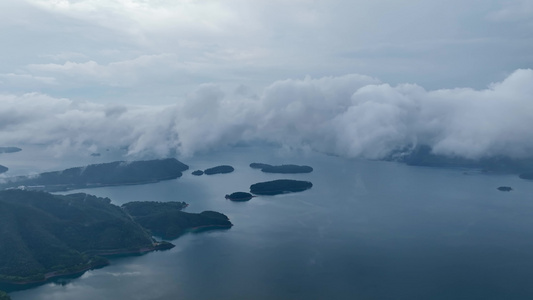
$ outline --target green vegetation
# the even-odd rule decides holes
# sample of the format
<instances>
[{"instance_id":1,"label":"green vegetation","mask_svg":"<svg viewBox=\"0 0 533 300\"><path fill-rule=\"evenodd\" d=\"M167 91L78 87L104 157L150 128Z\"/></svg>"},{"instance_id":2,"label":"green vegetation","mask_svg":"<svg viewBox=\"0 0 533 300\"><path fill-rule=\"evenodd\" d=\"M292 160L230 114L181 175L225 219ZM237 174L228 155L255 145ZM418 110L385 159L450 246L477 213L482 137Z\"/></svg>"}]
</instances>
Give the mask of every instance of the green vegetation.
<instances>
[{"instance_id":1,"label":"green vegetation","mask_svg":"<svg viewBox=\"0 0 533 300\"><path fill-rule=\"evenodd\" d=\"M97 255L123 253L136 253L153 250L154 246L152 238L147 232L119 207L111 204L109 198L101 198L81 193L63 196L34 191L8 190L0 192L0 241L0 281L26 283L43 281L50 277L81 272L91 268L107 265L107 260Z\"/></svg>"},{"instance_id":2,"label":"green vegetation","mask_svg":"<svg viewBox=\"0 0 533 300\"><path fill-rule=\"evenodd\" d=\"M0 291L0 300L11 300L10 296L6 293L2 291Z\"/></svg>"},{"instance_id":3,"label":"green vegetation","mask_svg":"<svg viewBox=\"0 0 533 300\"><path fill-rule=\"evenodd\" d=\"M22 151L22 149L17 147L0 147L0 153L13 153L17 152Z\"/></svg>"},{"instance_id":4,"label":"green vegetation","mask_svg":"<svg viewBox=\"0 0 533 300\"><path fill-rule=\"evenodd\" d=\"M122 208L130 214L134 219L137 222L145 228L151 231L153 235L158 236L164 239L174 239L185 233L190 231L223 228L230 228L232 224L226 215L217 212L209 211L205 211L201 213L188 213L181 211L187 205L182 202L131 202L123 205Z\"/></svg>"},{"instance_id":5,"label":"green vegetation","mask_svg":"<svg viewBox=\"0 0 533 300\"><path fill-rule=\"evenodd\" d=\"M252 194L244 192L235 192L233 193L224 197L232 201L247 201L253 198L254 197Z\"/></svg>"},{"instance_id":6,"label":"green vegetation","mask_svg":"<svg viewBox=\"0 0 533 300\"><path fill-rule=\"evenodd\" d=\"M269 173L293 174L300 173L309 173L313 171L313 168L309 166L302 166L290 164L281 165L275 166L267 164L261 163L253 163L249 166L255 169L261 169L262 172Z\"/></svg>"},{"instance_id":7,"label":"green vegetation","mask_svg":"<svg viewBox=\"0 0 533 300\"><path fill-rule=\"evenodd\" d=\"M173 179L180 177L183 171L187 170L188 166L173 158L159 160L139 161L127 162L121 161L99 164L95 164L84 167L77 167L59 171L42 173L37 176L23 176L8 178L6 183L0 184L0 187L5 188L24 186L28 188L39 189L50 191L56 191L105 186L116 185L141 184Z\"/></svg>"},{"instance_id":8,"label":"green vegetation","mask_svg":"<svg viewBox=\"0 0 533 300\"><path fill-rule=\"evenodd\" d=\"M0 174L1 174L8 171L8 168L2 165L0 165Z\"/></svg>"},{"instance_id":9,"label":"green vegetation","mask_svg":"<svg viewBox=\"0 0 533 300\"><path fill-rule=\"evenodd\" d=\"M0 257L0 283L8 284L29 284L43 282L50 278L66 275L80 274L89 269L107 265L109 261L101 256L132 254L138 254L156 250L164 250L175 246L169 242L156 242L152 237L152 233L167 239L173 239L187 232L223 228L229 228L233 225L224 214L212 211L205 211L201 213L188 213L181 211L188 206L185 202L132 202L124 204L122 208L112 204L110 199L79 193L67 195L55 195L41 191L10 189L0 191Z\"/></svg>"},{"instance_id":10,"label":"green vegetation","mask_svg":"<svg viewBox=\"0 0 533 300\"><path fill-rule=\"evenodd\" d=\"M234 171L234 169L232 166L226 165L220 165L222 166L218 166L204 170L204 173L207 175L221 174L230 173Z\"/></svg>"},{"instance_id":11,"label":"green vegetation","mask_svg":"<svg viewBox=\"0 0 533 300\"><path fill-rule=\"evenodd\" d=\"M265 182L257 183L250 186L250 193L258 195L274 195L293 192L300 192L309 189L313 186L311 182L285 179L280 179L282 180L277 180Z\"/></svg>"}]
</instances>

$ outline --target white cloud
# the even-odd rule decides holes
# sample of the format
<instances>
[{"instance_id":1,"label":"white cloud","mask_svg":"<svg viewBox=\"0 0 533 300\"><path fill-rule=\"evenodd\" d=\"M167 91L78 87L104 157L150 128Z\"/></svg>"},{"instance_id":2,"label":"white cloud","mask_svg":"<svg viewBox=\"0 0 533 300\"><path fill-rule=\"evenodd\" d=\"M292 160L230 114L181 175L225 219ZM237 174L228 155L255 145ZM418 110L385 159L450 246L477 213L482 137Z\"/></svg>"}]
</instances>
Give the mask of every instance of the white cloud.
<instances>
[{"instance_id":1,"label":"white cloud","mask_svg":"<svg viewBox=\"0 0 533 300\"><path fill-rule=\"evenodd\" d=\"M165 156L176 152L187 155L244 142L265 141L293 147L303 147L350 157L381 158L396 149L422 144L432 145L436 153L473 158L496 155L522 157L530 155L533 146L533 69L516 70L503 81L481 90L466 88L428 91L417 85L407 84L392 86L367 76L351 75L313 79L309 77L301 80L292 79L274 82L258 97L243 92L228 93L215 84L201 85L186 98L172 105L156 106L108 105L59 99L40 94L12 95L0 96L0 128L3 133L0 139L0 144L48 144L56 151L95 151L99 149L128 146L130 156L147 155Z\"/></svg>"}]
</instances>

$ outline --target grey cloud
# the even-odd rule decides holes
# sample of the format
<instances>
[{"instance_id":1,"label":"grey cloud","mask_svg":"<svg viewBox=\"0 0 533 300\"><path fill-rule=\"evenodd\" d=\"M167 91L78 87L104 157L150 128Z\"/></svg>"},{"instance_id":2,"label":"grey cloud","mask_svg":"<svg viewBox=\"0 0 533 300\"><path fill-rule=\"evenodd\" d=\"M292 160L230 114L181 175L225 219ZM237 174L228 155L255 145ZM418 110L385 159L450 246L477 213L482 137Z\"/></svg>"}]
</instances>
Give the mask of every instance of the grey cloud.
<instances>
[{"instance_id":1,"label":"grey cloud","mask_svg":"<svg viewBox=\"0 0 533 300\"><path fill-rule=\"evenodd\" d=\"M529 155L533 147L533 70L523 69L514 72L504 80L481 90L466 88L428 91L418 85L406 84L391 86L371 77L359 75L350 75L335 77L291 79L274 82L258 96L252 98L246 93L228 93L215 84L202 85L180 101L167 106L110 105L53 98L42 94L0 95L0 124L4 132L0 137L0 144L47 144L58 153L70 151L94 151L105 148L127 146L130 156L164 156L174 154L187 155L246 142L264 141L292 147L302 147L349 157L381 158L396 149L422 144L431 145L436 153L473 158L495 155L522 157Z\"/></svg>"}]
</instances>

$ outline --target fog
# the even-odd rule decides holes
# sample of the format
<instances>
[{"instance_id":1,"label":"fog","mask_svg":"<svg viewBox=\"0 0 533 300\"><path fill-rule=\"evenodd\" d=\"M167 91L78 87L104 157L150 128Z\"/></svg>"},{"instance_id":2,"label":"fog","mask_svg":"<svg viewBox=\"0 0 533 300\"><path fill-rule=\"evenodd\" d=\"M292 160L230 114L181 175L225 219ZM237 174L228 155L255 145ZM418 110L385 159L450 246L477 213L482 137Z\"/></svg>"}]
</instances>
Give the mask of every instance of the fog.
<instances>
[{"instance_id":1,"label":"fog","mask_svg":"<svg viewBox=\"0 0 533 300\"><path fill-rule=\"evenodd\" d=\"M533 147L533 70L520 68L500 82L490 84L487 88L479 90L467 88L428 90L414 84L390 85L372 77L354 74L336 77L292 79L276 81L264 88L260 94L255 94L244 86L231 91L214 84L203 84L175 103L163 106L113 105L57 98L38 93L20 94L4 94L0 96L0 144L17 146L29 144L44 145L59 156L72 151L89 154L111 148L125 148L129 157L157 156L162 157L170 155L188 156L216 148L255 143L269 143L287 147L315 150L345 157L382 158L392 151L423 144L428 145L438 154L475 158L502 155L518 158L528 156Z\"/></svg>"}]
</instances>

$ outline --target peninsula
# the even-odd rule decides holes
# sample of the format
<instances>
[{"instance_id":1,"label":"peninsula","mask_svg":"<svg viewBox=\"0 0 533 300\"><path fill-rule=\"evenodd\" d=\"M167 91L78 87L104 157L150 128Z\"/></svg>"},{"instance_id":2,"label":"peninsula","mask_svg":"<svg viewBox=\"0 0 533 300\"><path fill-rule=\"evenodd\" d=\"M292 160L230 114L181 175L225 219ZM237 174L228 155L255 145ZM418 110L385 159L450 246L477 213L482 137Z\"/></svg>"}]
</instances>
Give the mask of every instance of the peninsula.
<instances>
[{"instance_id":1,"label":"peninsula","mask_svg":"<svg viewBox=\"0 0 533 300\"><path fill-rule=\"evenodd\" d=\"M514 158L502 156L494 156L477 159L471 159L455 156L448 156L434 153L432 147L425 145L420 145L410 149L405 149L399 150L389 155L385 160L402 162L408 165L419 166L455 168L464 168L479 169L486 172L503 173L520 174L520 178L525 179L533 179L533 157L523 158Z\"/></svg>"},{"instance_id":2,"label":"peninsula","mask_svg":"<svg viewBox=\"0 0 533 300\"><path fill-rule=\"evenodd\" d=\"M122 208L132 216L135 221L148 230L155 236L168 240L174 239L188 232L202 231L212 229L227 229L233 226L228 217L223 214L212 211L206 211L199 213L191 213L183 212L182 209L188 206L183 202L131 202L122 205Z\"/></svg>"},{"instance_id":3,"label":"peninsula","mask_svg":"<svg viewBox=\"0 0 533 300\"><path fill-rule=\"evenodd\" d=\"M173 158L165 159L127 162L125 161L119 161L108 163L94 164L83 167L70 168L62 171L45 172L35 176L20 176L8 178L0 186L3 189L23 186L28 189L36 189L48 191L60 191L76 189L118 185L128 185L152 183L164 180L174 179L182 176L182 172L188 169L188 166Z\"/></svg>"},{"instance_id":4,"label":"peninsula","mask_svg":"<svg viewBox=\"0 0 533 300\"><path fill-rule=\"evenodd\" d=\"M0 281L3 285L20 286L44 282L51 278L67 275L80 274L90 269L104 266L108 264L107 256L144 253L156 250L163 250L175 247L171 243L154 240L153 235L169 238L174 238L187 232L232 227L228 217L215 211L206 211L198 214L181 212L188 205L183 202L129 202L120 207L112 204L110 198L102 198L82 193L66 195L55 195L40 191L14 190L0 191L0 249Z\"/></svg>"}]
</instances>

